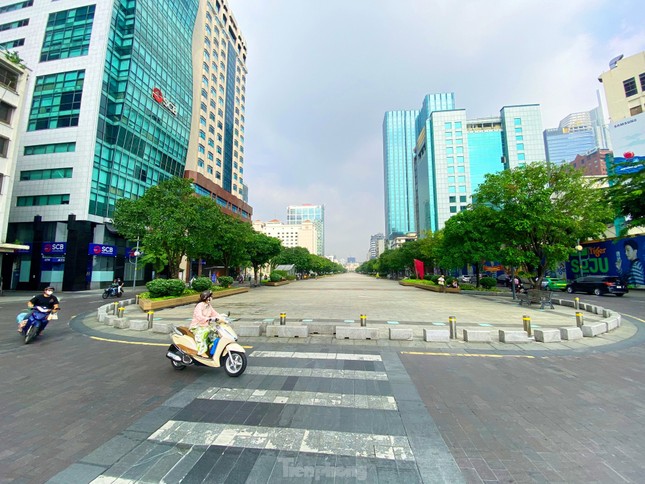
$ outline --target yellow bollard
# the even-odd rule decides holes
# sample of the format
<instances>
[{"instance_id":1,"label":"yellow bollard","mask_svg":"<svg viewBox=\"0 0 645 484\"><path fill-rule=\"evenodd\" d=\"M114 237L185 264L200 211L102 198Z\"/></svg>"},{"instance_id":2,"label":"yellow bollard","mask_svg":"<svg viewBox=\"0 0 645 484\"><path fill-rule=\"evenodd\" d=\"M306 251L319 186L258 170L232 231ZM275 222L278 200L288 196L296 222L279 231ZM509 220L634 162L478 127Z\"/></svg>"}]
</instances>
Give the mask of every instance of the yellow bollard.
<instances>
[{"instance_id":1,"label":"yellow bollard","mask_svg":"<svg viewBox=\"0 0 645 484\"><path fill-rule=\"evenodd\" d=\"M575 314L577 327L582 327L584 324L583 312L576 312Z\"/></svg>"},{"instance_id":2,"label":"yellow bollard","mask_svg":"<svg viewBox=\"0 0 645 484\"><path fill-rule=\"evenodd\" d=\"M366 320L367 316L365 314L361 314L360 317L360 326L365 327L366 325Z\"/></svg>"},{"instance_id":3,"label":"yellow bollard","mask_svg":"<svg viewBox=\"0 0 645 484\"><path fill-rule=\"evenodd\" d=\"M123 318L123 316L125 309L124 307L118 307L117 309L119 318Z\"/></svg>"},{"instance_id":4,"label":"yellow bollard","mask_svg":"<svg viewBox=\"0 0 645 484\"><path fill-rule=\"evenodd\" d=\"M454 316L449 316L448 320L449 324L450 335L450 339L457 339L457 328L456 317Z\"/></svg>"},{"instance_id":5,"label":"yellow bollard","mask_svg":"<svg viewBox=\"0 0 645 484\"><path fill-rule=\"evenodd\" d=\"M285 325L286 323L286 312L282 312L284 313L280 313L280 325Z\"/></svg>"},{"instance_id":6,"label":"yellow bollard","mask_svg":"<svg viewBox=\"0 0 645 484\"><path fill-rule=\"evenodd\" d=\"M574 309L578 310L579 308L580 310L580 301L579 297L575 297L574 300Z\"/></svg>"},{"instance_id":7,"label":"yellow bollard","mask_svg":"<svg viewBox=\"0 0 645 484\"><path fill-rule=\"evenodd\" d=\"M528 315L524 315L523 318L523 323L524 331L526 331L528 336L532 335L531 323L531 319Z\"/></svg>"}]
</instances>

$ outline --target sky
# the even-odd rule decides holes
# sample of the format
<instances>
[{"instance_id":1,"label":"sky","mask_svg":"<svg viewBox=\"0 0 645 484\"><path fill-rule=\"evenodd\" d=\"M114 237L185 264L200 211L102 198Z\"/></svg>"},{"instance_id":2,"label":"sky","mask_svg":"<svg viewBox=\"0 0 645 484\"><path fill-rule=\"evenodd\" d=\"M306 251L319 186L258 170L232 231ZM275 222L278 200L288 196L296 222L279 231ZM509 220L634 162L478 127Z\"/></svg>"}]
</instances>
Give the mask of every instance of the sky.
<instances>
[{"instance_id":1,"label":"sky","mask_svg":"<svg viewBox=\"0 0 645 484\"><path fill-rule=\"evenodd\" d=\"M423 98L428 93L455 92L457 108L465 108L468 119L497 115L504 105L540 103L544 128L557 127L559 121L570 113L590 110L597 106L597 90L605 99L597 76L608 69L609 60L620 54L629 56L645 50L645 31L642 27L643 0L227 0L248 47L247 63L244 173L254 220L286 220L286 206L308 204L325 205L325 254L365 261L371 236L385 231L382 124L385 111L420 109Z\"/></svg>"}]
</instances>

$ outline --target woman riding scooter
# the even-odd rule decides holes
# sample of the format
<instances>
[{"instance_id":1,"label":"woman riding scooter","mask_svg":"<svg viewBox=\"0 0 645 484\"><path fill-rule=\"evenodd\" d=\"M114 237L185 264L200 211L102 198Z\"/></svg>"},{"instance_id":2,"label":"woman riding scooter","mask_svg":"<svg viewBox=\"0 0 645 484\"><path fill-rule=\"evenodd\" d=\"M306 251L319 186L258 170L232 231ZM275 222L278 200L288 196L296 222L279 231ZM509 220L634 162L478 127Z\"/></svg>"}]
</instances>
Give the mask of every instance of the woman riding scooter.
<instances>
[{"instance_id":1,"label":"woman riding scooter","mask_svg":"<svg viewBox=\"0 0 645 484\"><path fill-rule=\"evenodd\" d=\"M194 310L190 329L194 336L197 346L198 356L209 358L208 351L208 347L210 342L209 337L214 328L210 324L212 320L218 319L222 317L210 304L212 297L212 291L206 290L200 294L200 299Z\"/></svg>"}]
</instances>

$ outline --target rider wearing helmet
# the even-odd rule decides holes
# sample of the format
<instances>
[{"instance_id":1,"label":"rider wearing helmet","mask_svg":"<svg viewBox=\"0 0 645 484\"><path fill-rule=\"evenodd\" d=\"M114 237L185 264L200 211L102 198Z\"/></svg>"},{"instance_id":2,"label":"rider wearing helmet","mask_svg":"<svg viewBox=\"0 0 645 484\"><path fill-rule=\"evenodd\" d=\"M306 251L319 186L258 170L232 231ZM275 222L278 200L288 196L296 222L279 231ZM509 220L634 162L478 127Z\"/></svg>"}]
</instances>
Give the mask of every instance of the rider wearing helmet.
<instances>
[{"instance_id":1,"label":"rider wearing helmet","mask_svg":"<svg viewBox=\"0 0 645 484\"><path fill-rule=\"evenodd\" d=\"M53 295L55 288L50 286L43 289L43 293L35 296L30 299L27 304L29 308L40 307L48 310L49 314L41 327L41 333L45 328L48 321L52 319L52 315L59 311L59 301L57 297ZM20 323L18 330L20 332L28 320L25 320Z\"/></svg>"},{"instance_id":2,"label":"rider wearing helmet","mask_svg":"<svg viewBox=\"0 0 645 484\"><path fill-rule=\"evenodd\" d=\"M213 329L210 324L212 320L221 319L221 315L209 304L212 299L212 291L206 290L200 294L200 300L197 304L194 310L190 328L194 335L197 346L198 355L204 357L208 358L208 354L209 336Z\"/></svg>"}]
</instances>

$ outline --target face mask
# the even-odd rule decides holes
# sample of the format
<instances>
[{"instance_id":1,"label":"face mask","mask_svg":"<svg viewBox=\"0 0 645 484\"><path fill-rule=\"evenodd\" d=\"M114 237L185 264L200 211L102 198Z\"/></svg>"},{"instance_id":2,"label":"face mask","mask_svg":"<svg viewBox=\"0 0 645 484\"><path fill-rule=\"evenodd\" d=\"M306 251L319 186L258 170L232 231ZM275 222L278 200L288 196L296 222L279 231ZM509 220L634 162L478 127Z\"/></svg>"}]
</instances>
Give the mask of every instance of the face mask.
<instances>
[{"instance_id":1,"label":"face mask","mask_svg":"<svg viewBox=\"0 0 645 484\"><path fill-rule=\"evenodd\" d=\"M53 293L53 291L45 291L45 294L48 295L52 295Z\"/></svg>"}]
</instances>

